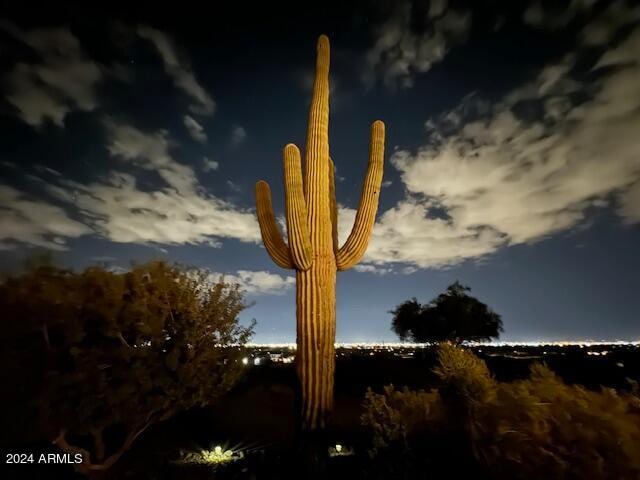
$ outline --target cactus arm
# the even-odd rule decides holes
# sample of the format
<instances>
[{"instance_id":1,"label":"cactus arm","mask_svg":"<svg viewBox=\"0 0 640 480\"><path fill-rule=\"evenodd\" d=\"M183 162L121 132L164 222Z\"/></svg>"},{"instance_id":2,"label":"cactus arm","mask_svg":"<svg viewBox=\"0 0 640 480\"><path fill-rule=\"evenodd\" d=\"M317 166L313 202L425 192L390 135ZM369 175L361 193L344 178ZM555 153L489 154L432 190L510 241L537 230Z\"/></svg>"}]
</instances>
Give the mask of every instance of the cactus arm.
<instances>
[{"instance_id":1,"label":"cactus arm","mask_svg":"<svg viewBox=\"0 0 640 480\"><path fill-rule=\"evenodd\" d=\"M329 191L330 209L332 229L333 250L336 256L339 250L338 239L337 209L337 206L335 190L335 168L333 160L329 156Z\"/></svg>"},{"instance_id":2,"label":"cactus arm","mask_svg":"<svg viewBox=\"0 0 640 480\"><path fill-rule=\"evenodd\" d=\"M347 240L338 252L336 259L338 270L345 270L354 266L364 255L375 220L378 204L383 172L385 128L383 121L376 121L372 124L370 154L368 168L353 228Z\"/></svg>"},{"instance_id":3,"label":"cactus arm","mask_svg":"<svg viewBox=\"0 0 640 480\"><path fill-rule=\"evenodd\" d=\"M285 243L279 228L276 222L271 199L271 193L269 185L264 181L259 181L256 185L256 197L257 215L263 242L267 251L275 263L282 268L291 269L294 267L289 248Z\"/></svg>"},{"instance_id":4,"label":"cactus arm","mask_svg":"<svg viewBox=\"0 0 640 480\"><path fill-rule=\"evenodd\" d=\"M300 153L298 148L293 144L287 144L283 150L284 164L284 174L288 243L293 263L298 270L306 271L312 266L313 254L307 222L307 210L303 187Z\"/></svg>"}]
</instances>

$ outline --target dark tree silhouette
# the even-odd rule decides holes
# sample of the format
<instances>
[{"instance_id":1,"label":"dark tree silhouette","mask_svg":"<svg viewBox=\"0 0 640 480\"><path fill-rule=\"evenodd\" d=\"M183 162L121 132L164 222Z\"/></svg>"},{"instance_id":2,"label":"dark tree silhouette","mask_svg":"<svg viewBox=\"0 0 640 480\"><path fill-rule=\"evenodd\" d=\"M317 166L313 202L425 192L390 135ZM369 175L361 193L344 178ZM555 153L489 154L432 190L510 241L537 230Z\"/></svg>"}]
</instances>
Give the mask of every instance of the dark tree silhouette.
<instances>
[{"instance_id":1,"label":"dark tree silhouette","mask_svg":"<svg viewBox=\"0 0 640 480\"><path fill-rule=\"evenodd\" d=\"M486 305L468 294L470 289L457 281L451 285L444 292L427 304L421 305L416 298L405 301L388 313L393 313L392 329L402 341L427 342L443 341L447 340L457 342L465 340L480 341L498 337L503 330L501 317Z\"/></svg>"}]
</instances>

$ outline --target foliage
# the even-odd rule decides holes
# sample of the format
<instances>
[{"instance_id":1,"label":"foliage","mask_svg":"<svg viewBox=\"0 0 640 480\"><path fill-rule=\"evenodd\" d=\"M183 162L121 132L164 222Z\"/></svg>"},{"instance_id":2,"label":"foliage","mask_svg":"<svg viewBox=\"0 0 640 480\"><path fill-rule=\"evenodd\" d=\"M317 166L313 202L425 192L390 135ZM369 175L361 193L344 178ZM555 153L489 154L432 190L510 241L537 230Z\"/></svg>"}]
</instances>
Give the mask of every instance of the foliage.
<instances>
[{"instance_id":1,"label":"foliage","mask_svg":"<svg viewBox=\"0 0 640 480\"><path fill-rule=\"evenodd\" d=\"M465 407L489 401L495 390L496 384L484 362L469 351L457 347L450 343L441 343L438 349L437 356L438 364L433 370L439 381L439 393L449 405L460 404Z\"/></svg>"},{"instance_id":2,"label":"foliage","mask_svg":"<svg viewBox=\"0 0 640 480\"><path fill-rule=\"evenodd\" d=\"M400 391L388 386L382 394L367 393L363 421L374 433L374 449L405 442L404 449L419 449L419 443L410 439L420 438L417 434L430 435L433 443L441 435L453 434L459 436L459 445L468 445L478 465L487 468L493 478L518 479L603 479L640 478L640 399L632 393L620 393L611 389L589 390L577 385L567 385L545 365L535 364L528 379L511 382L497 382L491 376L485 364L468 351L446 344L440 347L438 357L439 363L435 370L440 382L439 389L429 395L408 390ZM425 416L424 412L440 412ZM414 432L411 437L402 432Z\"/></svg>"},{"instance_id":3,"label":"foliage","mask_svg":"<svg viewBox=\"0 0 640 480\"><path fill-rule=\"evenodd\" d=\"M384 387L384 394L376 394L369 388L365 395L365 410L361 418L362 423L374 431L372 454L398 443L404 448L408 447L413 434L422 431L431 429L439 420L442 416L442 406L437 391L427 392L423 390L413 391L406 387L402 390L396 390L393 385Z\"/></svg>"},{"instance_id":4,"label":"foliage","mask_svg":"<svg viewBox=\"0 0 640 480\"><path fill-rule=\"evenodd\" d=\"M18 351L17 356L36 356L42 360L31 372L21 372L39 377L39 401L48 413L48 424L58 446L69 451L85 453L91 449L91 463L81 466L86 469L108 467L151 424L168 418L179 411L209 403L235 383L242 372L242 347L252 334L252 328L239 326L238 315L246 306L238 287L222 282L210 283L205 271L193 271L159 261L133 267L128 273L117 274L100 267L91 267L80 273L45 265L38 266L20 277L10 279L0 287L0 304L11 324L5 334ZM120 449L107 458L107 438L123 438ZM82 442L85 436L91 437L92 447L75 447L69 444L69 436Z\"/></svg>"},{"instance_id":5,"label":"foliage","mask_svg":"<svg viewBox=\"0 0 640 480\"><path fill-rule=\"evenodd\" d=\"M409 340L416 342L452 341L459 342L463 340L481 341L499 337L499 333L503 330L501 317L486 305L468 294L470 288L462 285L457 281L451 285L444 292L427 304L423 305L414 298L402 303L389 313L393 314L392 329L402 341Z\"/></svg>"}]
</instances>

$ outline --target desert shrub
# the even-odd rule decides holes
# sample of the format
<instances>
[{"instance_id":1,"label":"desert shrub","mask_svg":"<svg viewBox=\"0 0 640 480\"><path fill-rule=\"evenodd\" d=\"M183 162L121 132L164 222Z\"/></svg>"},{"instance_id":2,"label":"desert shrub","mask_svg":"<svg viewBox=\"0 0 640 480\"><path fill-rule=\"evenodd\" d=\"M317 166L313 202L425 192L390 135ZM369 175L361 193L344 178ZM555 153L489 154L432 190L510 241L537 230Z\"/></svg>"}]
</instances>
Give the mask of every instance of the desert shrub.
<instances>
[{"instance_id":1,"label":"desert shrub","mask_svg":"<svg viewBox=\"0 0 640 480\"><path fill-rule=\"evenodd\" d=\"M604 388L599 391L592 391L576 385L567 385L545 365L532 365L530 379L497 385L495 398L476 411L472 435L477 454L500 478L583 478L606 479L640 478L640 411L638 398L628 394L621 394L612 389Z\"/></svg>"},{"instance_id":2,"label":"desert shrub","mask_svg":"<svg viewBox=\"0 0 640 480\"><path fill-rule=\"evenodd\" d=\"M450 343L443 343L438 347L437 358L437 365L433 370L439 381L439 392L444 399L468 409L472 405L485 403L491 399L495 393L496 384L487 367L486 363L467 350L457 347Z\"/></svg>"},{"instance_id":3,"label":"desert shrub","mask_svg":"<svg viewBox=\"0 0 640 480\"><path fill-rule=\"evenodd\" d=\"M393 385L384 387L384 394L377 394L368 388L365 398L366 409L361 419L363 424L369 426L374 433L372 453L376 453L380 450L398 444L403 448L408 448L415 433L420 434L433 428L442 418L441 406L437 392L427 392L423 390L413 391L406 387L402 390L396 390Z\"/></svg>"},{"instance_id":4,"label":"desert shrub","mask_svg":"<svg viewBox=\"0 0 640 480\"><path fill-rule=\"evenodd\" d=\"M632 393L619 393L612 389L590 390L577 385L568 385L544 365L533 365L528 379L511 382L497 382L491 376L484 362L466 350L446 344L440 347L435 372L440 382L438 390L425 395L407 390L398 391L388 386L382 394L368 393L365 402L364 424L372 429L374 446L379 450L405 441L405 449L421 449L420 445L411 440L436 444L439 436L459 435L460 456L471 455L478 464L486 468L493 478L518 479L603 479L640 478L640 399ZM424 412L439 412L438 415L425 415ZM397 432L413 432L405 437Z\"/></svg>"},{"instance_id":5,"label":"desert shrub","mask_svg":"<svg viewBox=\"0 0 640 480\"><path fill-rule=\"evenodd\" d=\"M33 377L33 390L23 392L26 402L36 402L46 414L47 430L57 445L68 452L83 454L85 461L79 468L84 471L103 469L113 464L140 434L152 424L166 419L182 410L210 403L236 383L243 369L240 360L242 348L252 333L252 328L239 325L238 314L246 307L239 288L221 281L210 283L206 273L169 265L163 262L149 262L121 275L96 266L79 273L45 265L35 268L21 276L7 280L0 288L0 306L10 327L2 334L17 360L35 356L38 361L14 373L14 378Z\"/></svg>"}]
</instances>

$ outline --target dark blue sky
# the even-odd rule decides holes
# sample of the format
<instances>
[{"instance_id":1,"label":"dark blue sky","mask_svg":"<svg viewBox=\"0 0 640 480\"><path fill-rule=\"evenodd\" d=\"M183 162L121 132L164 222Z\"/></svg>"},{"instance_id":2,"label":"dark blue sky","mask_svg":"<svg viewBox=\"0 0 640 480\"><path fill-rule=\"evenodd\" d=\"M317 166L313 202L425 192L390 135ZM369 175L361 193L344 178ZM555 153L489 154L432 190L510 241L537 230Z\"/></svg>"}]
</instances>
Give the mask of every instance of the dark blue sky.
<instances>
[{"instance_id":1,"label":"dark blue sky","mask_svg":"<svg viewBox=\"0 0 640 480\"><path fill-rule=\"evenodd\" d=\"M337 167L342 236L351 226L367 161L370 122L381 118L387 125L384 186L376 225L367 256L357 269L338 275L338 342L392 340L389 309L412 296L426 303L457 279L504 317L504 340L639 339L640 333L638 285L640 226L640 8L626 1L515 2L370 2L254 7L239 1L207 13L195 4L87 8L77 3L0 12L0 175L0 261L5 271L17 272L23 259L43 249L54 251L56 262L78 268L101 262L119 270L134 261L160 258L209 269L241 283L256 304L242 315L257 320L255 342L290 342L296 337L292 273L274 266L261 245L254 211L253 186L261 178L272 186L277 214L283 213L281 148L289 141L304 146L316 37L323 32L330 36L332 52L330 149Z\"/></svg>"}]
</instances>

